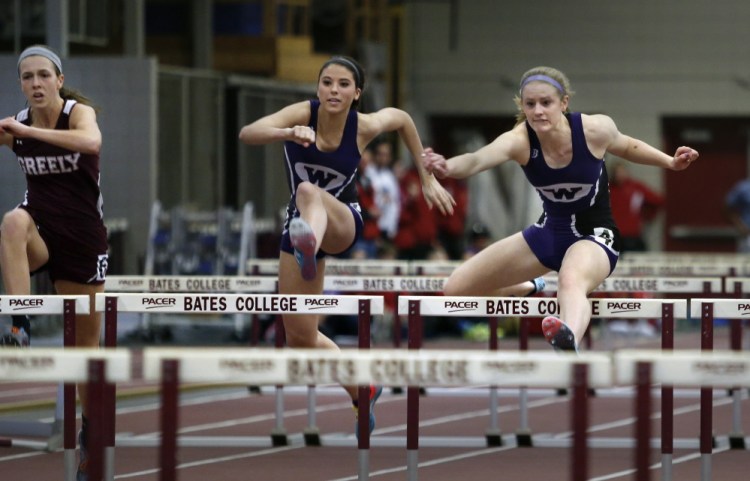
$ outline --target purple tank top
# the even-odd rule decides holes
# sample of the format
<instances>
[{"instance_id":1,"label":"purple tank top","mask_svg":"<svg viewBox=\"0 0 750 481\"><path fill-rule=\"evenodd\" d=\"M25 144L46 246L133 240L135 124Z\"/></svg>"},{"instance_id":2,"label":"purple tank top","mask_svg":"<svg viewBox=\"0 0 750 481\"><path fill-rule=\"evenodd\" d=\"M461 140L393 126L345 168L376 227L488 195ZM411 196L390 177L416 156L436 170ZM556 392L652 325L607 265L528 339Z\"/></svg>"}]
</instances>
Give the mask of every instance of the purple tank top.
<instances>
[{"instance_id":1,"label":"purple tank top","mask_svg":"<svg viewBox=\"0 0 750 481\"><path fill-rule=\"evenodd\" d=\"M315 144L305 147L294 142L287 141L284 145L287 175L292 195L290 206L294 203L297 186L303 181L308 181L325 190L344 203L356 202L357 198L356 186L354 180L361 157L357 143L358 114L356 110L350 110L348 115L339 147L334 152L323 152L317 149ZM309 125L313 130L317 130L318 111L320 104L319 100L310 100L311 112Z\"/></svg>"},{"instance_id":2,"label":"purple tank top","mask_svg":"<svg viewBox=\"0 0 750 481\"><path fill-rule=\"evenodd\" d=\"M14 138L13 150L27 181L27 191L22 205L30 208L42 215L63 219L72 224L93 222L100 223L103 215L102 208L103 202L99 185L99 155L76 152L35 139L27 138ZM73 100L65 100L54 130L68 130L71 111L77 103ZM26 125L31 125L33 112L29 107L16 114L16 120Z\"/></svg>"},{"instance_id":3,"label":"purple tank top","mask_svg":"<svg viewBox=\"0 0 750 481\"><path fill-rule=\"evenodd\" d=\"M530 156L527 165L522 167L528 180L537 191L541 198L545 212L552 217L573 215L592 210L604 214L610 211L608 192L608 181L603 159L597 158L589 151L584 134L580 113L570 113L566 115L570 124L573 149L572 160L567 166L557 169L550 168L544 159L540 143L536 134L527 121L526 126L530 143Z\"/></svg>"}]
</instances>

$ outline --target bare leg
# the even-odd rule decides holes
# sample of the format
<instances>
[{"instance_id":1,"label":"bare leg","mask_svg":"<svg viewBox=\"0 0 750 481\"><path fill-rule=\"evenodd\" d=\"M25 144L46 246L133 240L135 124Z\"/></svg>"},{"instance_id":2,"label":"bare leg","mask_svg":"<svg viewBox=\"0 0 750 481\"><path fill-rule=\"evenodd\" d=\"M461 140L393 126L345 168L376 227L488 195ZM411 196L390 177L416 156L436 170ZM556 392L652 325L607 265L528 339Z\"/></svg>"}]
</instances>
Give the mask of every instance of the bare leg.
<instances>
[{"instance_id":1,"label":"bare leg","mask_svg":"<svg viewBox=\"0 0 750 481\"><path fill-rule=\"evenodd\" d=\"M37 229L32 217L24 209L15 209L6 213L0 226L0 264L4 286L7 294L12 295L29 295L31 290L30 285L30 272L42 267L49 260L49 252Z\"/></svg>"},{"instance_id":2,"label":"bare leg","mask_svg":"<svg viewBox=\"0 0 750 481\"><path fill-rule=\"evenodd\" d=\"M591 320L591 308L587 295L602 283L608 277L610 268L608 257L601 247L593 241L582 240L573 244L568 250L563 260L558 279L558 300L560 307L560 319L564 321L573 332L577 344L582 339Z\"/></svg>"},{"instance_id":3,"label":"bare leg","mask_svg":"<svg viewBox=\"0 0 750 481\"><path fill-rule=\"evenodd\" d=\"M335 254L344 251L352 244L355 232L354 219L349 208L328 193L308 182L303 182L297 188L297 206L300 212L300 217L311 227L316 239L316 252L321 248L327 252ZM319 294L323 292L325 260L318 260L314 277L307 280L303 278L294 256L282 251L279 262L279 292L283 294ZM287 343L290 347L305 348L318 348L339 350L338 346L329 338L319 331L319 315L288 315L283 317L287 339ZM354 386L343 386L353 400L358 400L358 388Z\"/></svg>"},{"instance_id":4,"label":"bare leg","mask_svg":"<svg viewBox=\"0 0 750 481\"><path fill-rule=\"evenodd\" d=\"M467 260L452 273L445 285L444 292L446 296L488 296L527 295L533 287L532 283L527 280L546 274L550 270L541 264L528 246L521 233L518 233L496 242Z\"/></svg>"},{"instance_id":5,"label":"bare leg","mask_svg":"<svg viewBox=\"0 0 750 481\"><path fill-rule=\"evenodd\" d=\"M90 298L90 314L76 316L76 347L99 347L100 343L101 327L101 314L95 311L95 293L104 292L104 285L92 285L75 283L70 281L59 280L55 282L55 290L60 295L88 295ZM78 384L78 395L81 401L82 411L83 415L88 414L88 395L85 384Z\"/></svg>"}]
</instances>

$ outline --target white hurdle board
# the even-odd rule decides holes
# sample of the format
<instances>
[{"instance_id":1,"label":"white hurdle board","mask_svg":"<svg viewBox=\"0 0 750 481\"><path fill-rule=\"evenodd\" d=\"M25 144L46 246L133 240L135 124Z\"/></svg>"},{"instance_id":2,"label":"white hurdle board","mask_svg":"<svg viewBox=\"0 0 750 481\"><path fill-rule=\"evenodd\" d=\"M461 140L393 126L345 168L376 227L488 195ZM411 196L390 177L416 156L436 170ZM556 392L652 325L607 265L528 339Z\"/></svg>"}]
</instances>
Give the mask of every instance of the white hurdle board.
<instances>
[{"instance_id":1,"label":"white hurdle board","mask_svg":"<svg viewBox=\"0 0 750 481\"><path fill-rule=\"evenodd\" d=\"M382 315L384 311L384 302L382 296L336 296L328 295L216 294L140 293L123 293L115 295L103 293L96 293L96 311L104 311L107 297L117 297L117 312L194 313L230 313L305 314L349 315L359 313L359 300L370 300L370 313L374 315Z\"/></svg>"},{"instance_id":2,"label":"white hurdle board","mask_svg":"<svg viewBox=\"0 0 750 481\"><path fill-rule=\"evenodd\" d=\"M540 317L559 314L557 298L481 297L400 296L398 300L398 315L409 315L409 301L416 301L420 302L420 314L428 316L475 317ZM590 299L593 317L642 318L662 317L662 304L673 304L675 317L685 317L687 313L687 301L683 299L642 299L612 298L610 299Z\"/></svg>"},{"instance_id":3,"label":"white hurdle board","mask_svg":"<svg viewBox=\"0 0 750 481\"><path fill-rule=\"evenodd\" d=\"M639 292L662 293L723 293L723 285L721 277L658 277L636 276L628 276L626 277L608 277L601 285L596 288L594 292ZM546 283L544 292L556 292L558 287L558 279L556 275L543 276Z\"/></svg>"},{"instance_id":4,"label":"white hurdle board","mask_svg":"<svg viewBox=\"0 0 750 481\"><path fill-rule=\"evenodd\" d=\"M425 293L429 292L442 293L447 277L408 276L326 276L324 283L324 291L331 292L402 292Z\"/></svg>"},{"instance_id":5,"label":"white hurdle board","mask_svg":"<svg viewBox=\"0 0 750 481\"><path fill-rule=\"evenodd\" d=\"M277 291L277 281L275 277L261 276L108 276L105 282L105 290L109 292L247 292L272 293Z\"/></svg>"},{"instance_id":6,"label":"white hurdle board","mask_svg":"<svg viewBox=\"0 0 750 481\"><path fill-rule=\"evenodd\" d=\"M587 353L580 356L568 356L550 352L529 352L505 351L498 352L455 350L430 351L426 350L413 351L386 349L328 351L321 349L226 349L219 350L146 348L144 352L144 379L160 381L162 360L170 359L179 360L179 375L181 382L215 382L263 384L304 385L331 383L355 385L417 386L435 384L448 386L484 385L558 387L572 384L572 364L583 363L589 365L589 382L592 387L612 386L611 356L605 354Z\"/></svg>"},{"instance_id":7,"label":"white hurdle board","mask_svg":"<svg viewBox=\"0 0 750 481\"><path fill-rule=\"evenodd\" d=\"M722 351L678 350L673 351L651 350L623 350L615 353L616 383L630 385L636 383L636 363L641 362L651 363L652 367L651 382L688 387L725 387L750 386L750 352Z\"/></svg>"},{"instance_id":8,"label":"white hurdle board","mask_svg":"<svg viewBox=\"0 0 750 481\"><path fill-rule=\"evenodd\" d=\"M105 374L106 380L110 382L121 382L132 379L131 366L131 355L128 349L61 348L36 348L26 349L0 350L0 379L6 381L79 383L88 381L88 360L106 360Z\"/></svg>"},{"instance_id":9,"label":"white hurdle board","mask_svg":"<svg viewBox=\"0 0 750 481\"><path fill-rule=\"evenodd\" d=\"M700 320L702 307L703 303L712 304L713 308L713 314L714 318L743 319L750 318L750 299L730 299L708 298L695 298L690 300L690 317Z\"/></svg>"},{"instance_id":10,"label":"white hurdle board","mask_svg":"<svg viewBox=\"0 0 750 481\"><path fill-rule=\"evenodd\" d=\"M84 295L69 296L59 295L49 295L45 296L33 295L2 295L0 298L0 313L9 315L18 314L32 315L55 314L64 314L64 300L69 299L75 301L75 310L76 314L89 314L89 297Z\"/></svg>"}]
</instances>

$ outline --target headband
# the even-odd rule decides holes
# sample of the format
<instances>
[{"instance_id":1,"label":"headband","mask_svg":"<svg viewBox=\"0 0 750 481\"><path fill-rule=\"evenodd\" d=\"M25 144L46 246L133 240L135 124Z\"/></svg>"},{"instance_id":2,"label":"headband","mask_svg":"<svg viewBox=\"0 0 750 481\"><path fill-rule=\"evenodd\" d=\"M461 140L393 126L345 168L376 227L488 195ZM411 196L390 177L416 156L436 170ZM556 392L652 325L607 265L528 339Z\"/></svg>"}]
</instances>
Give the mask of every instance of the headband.
<instances>
[{"instance_id":1,"label":"headband","mask_svg":"<svg viewBox=\"0 0 750 481\"><path fill-rule=\"evenodd\" d=\"M346 58L342 57L335 57L329 60L328 64L333 63L337 63L346 65L352 69L355 76L356 85L359 86L361 85L361 82L359 70L355 64L351 61Z\"/></svg>"},{"instance_id":2,"label":"headband","mask_svg":"<svg viewBox=\"0 0 750 481\"><path fill-rule=\"evenodd\" d=\"M52 62L57 68L61 75L63 71L61 61L58 55L49 49L45 47L41 46L32 46L25 49L20 55L17 63L17 67L20 76L20 63L28 57L33 56L41 56L46 58Z\"/></svg>"},{"instance_id":3,"label":"headband","mask_svg":"<svg viewBox=\"0 0 750 481\"><path fill-rule=\"evenodd\" d=\"M520 87L520 92L522 93L523 88L529 83L533 81L542 81L552 85L562 94L565 94L565 90L558 81L546 75L540 74L535 74L537 75L532 75L524 79Z\"/></svg>"}]
</instances>

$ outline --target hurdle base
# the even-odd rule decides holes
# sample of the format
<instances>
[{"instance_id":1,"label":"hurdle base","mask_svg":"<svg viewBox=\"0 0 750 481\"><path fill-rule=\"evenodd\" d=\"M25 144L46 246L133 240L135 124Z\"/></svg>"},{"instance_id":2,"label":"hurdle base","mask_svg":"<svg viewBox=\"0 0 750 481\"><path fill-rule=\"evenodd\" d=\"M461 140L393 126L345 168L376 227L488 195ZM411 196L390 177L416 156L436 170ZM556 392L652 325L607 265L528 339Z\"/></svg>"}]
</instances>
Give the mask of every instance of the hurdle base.
<instances>
[{"instance_id":1,"label":"hurdle base","mask_svg":"<svg viewBox=\"0 0 750 481\"><path fill-rule=\"evenodd\" d=\"M532 436L531 431L527 430L520 430L516 432L516 442L518 447L533 447L533 440Z\"/></svg>"},{"instance_id":2,"label":"hurdle base","mask_svg":"<svg viewBox=\"0 0 750 481\"><path fill-rule=\"evenodd\" d=\"M737 450L743 450L747 449L745 437L740 433L731 433L728 438L729 442L730 449Z\"/></svg>"},{"instance_id":3,"label":"hurdle base","mask_svg":"<svg viewBox=\"0 0 750 481\"><path fill-rule=\"evenodd\" d=\"M247 387L249 393L254 394L261 394L261 390L260 386L259 386L252 385Z\"/></svg>"},{"instance_id":4,"label":"hurdle base","mask_svg":"<svg viewBox=\"0 0 750 481\"><path fill-rule=\"evenodd\" d=\"M289 442L287 434L285 430L281 429L274 429L271 433L271 442L273 447L289 446Z\"/></svg>"},{"instance_id":5,"label":"hurdle base","mask_svg":"<svg viewBox=\"0 0 750 481\"><path fill-rule=\"evenodd\" d=\"M494 429L486 429L485 436L487 447L499 447L503 445L502 435L500 430Z\"/></svg>"},{"instance_id":6,"label":"hurdle base","mask_svg":"<svg viewBox=\"0 0 750 481\"><path fill-rule=\"evenodd\" d=\"M556 389L556 395L559 396L566 396L568 393L568 389L564 388L560 388Z\"/></svg>"},{"instance_id":7,"label":"hurdle base","mask_svg":"<svg viewBox=\"0 0 750 481\"><path fill-rule=\"evenodd\" d=\"M397 386L395 386L391 388L391 393L394 394L403 394L404 390L403 387Z\"/></svg>"},{"instance_id":8,"label":"hurdle base","mask_svg":"<svg viewBox=\"0 0 750 481\"><path fill-rule=\"evenodd\" d=\"M306 446L321 446L320 430L316 427L308 427L303 432L304 441Z\"/></svg>"}]
</instances>

